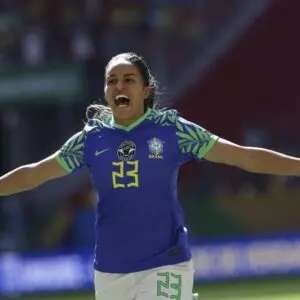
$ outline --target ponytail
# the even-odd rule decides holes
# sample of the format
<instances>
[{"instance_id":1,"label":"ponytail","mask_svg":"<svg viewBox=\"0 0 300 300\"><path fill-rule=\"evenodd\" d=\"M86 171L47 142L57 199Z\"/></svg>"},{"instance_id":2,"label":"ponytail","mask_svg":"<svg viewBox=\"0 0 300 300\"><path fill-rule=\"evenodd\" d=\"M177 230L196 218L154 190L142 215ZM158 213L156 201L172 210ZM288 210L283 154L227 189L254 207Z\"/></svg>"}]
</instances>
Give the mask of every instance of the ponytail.
<instances>
[{"instance_id":1,"label":"ponytail","mask_svg":"<svg viewBox=\"0 0 300 300\"><path fill-rule=\"evenodd\" d=\"M88 120L91 119L99 119L99 120L104 122L111 119L112 115L112 109L107 106L99 104L92 104L88 106L86 110L86 117Z\"/></svg>"}]
</instances>

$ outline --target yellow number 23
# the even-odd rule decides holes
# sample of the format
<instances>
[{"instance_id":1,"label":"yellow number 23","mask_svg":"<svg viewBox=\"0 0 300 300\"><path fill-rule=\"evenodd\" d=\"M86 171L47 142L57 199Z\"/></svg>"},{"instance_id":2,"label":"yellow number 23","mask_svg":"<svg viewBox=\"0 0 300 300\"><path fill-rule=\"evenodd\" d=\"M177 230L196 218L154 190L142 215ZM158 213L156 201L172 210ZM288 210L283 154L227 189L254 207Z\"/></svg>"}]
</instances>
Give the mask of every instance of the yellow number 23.
<instances>
[{"instance_id":1,"label":"yellow number 23","mask_svg":"<svg viewBox=\"0 0 300 300\"><path fill-rule=\"evenodd\" d=\"M112 177L113 187L116 188L135 187L139 187L139 161L122 161L118 162L113 162L112 165L117 168L117 170L112 172ZM126 184L122 183L120 183L120 181L122 182L125 177L131 177L132 181Z\"/></svg>"}]
</instances>

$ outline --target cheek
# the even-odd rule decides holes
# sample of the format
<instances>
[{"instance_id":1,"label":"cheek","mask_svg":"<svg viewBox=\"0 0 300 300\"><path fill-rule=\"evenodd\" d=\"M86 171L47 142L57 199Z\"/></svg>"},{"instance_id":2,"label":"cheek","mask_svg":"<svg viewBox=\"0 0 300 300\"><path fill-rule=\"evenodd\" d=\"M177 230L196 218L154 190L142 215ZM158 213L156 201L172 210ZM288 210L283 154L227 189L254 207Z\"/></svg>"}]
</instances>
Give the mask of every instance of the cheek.
<instances>
[{"instance_id":1,"label":"cheek","mask_svg":"<svg viewBox=\"0 0 300 300\"><path fill-rule=\"evenodd\" d=\"M112 97L112 93L111 88L107 87L104 88L104 93L105 97L108 102L110 101Z\"/></svg>"},{"instance_id":2,"label":"cheek","mask_svg":"<svg viewBox=\"0 0 300 300\"><path fill-rule=\"evenodd\" d=\"M143 102L145 97L145 94L143 90L139 89L135 89L134 92L134 94L135 102L140 103L138 102Z\"/></svg>"},{"instance_id":3,"label":"cheek","mask_svg":"<svg viewBox=\"0 0 300 300\"><path fill-rule=\"evenodd\" d=\"M141 93L135 93L134 97L132 97L132 102L133 102L135 106L142 106L144 101L143 94Z\"/></svg>"}]
</instances>

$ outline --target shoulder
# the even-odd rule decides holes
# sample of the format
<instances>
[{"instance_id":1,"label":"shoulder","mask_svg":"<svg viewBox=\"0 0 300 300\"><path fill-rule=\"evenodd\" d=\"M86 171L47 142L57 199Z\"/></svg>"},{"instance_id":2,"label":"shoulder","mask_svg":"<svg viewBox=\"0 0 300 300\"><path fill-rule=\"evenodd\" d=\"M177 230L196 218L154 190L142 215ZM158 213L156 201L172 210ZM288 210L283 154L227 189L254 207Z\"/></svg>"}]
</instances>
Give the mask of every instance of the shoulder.
<instances>
[{"instance_id":1,"label":"shoulder","mask_svg":"<svg viewBox=\"0 0 300 300\"><path fill-rule=\"evenodd\" d=\"M147 118L148 119L159 125L164 126L168 126L175 125L178 119L179 115L179 113L174 109L162 109L160 110L152 109L150 113Z\"/></svg>"},{"instance_id":2,"label":"shoulder","mask_svg":"<svg viewBox=\"0 0 300 300\"><path fill-rule=\"evenodd\" d=\"M196 126L200 128L202 128L201 126L194 123L180 116L179 112L177 110L173 109L167 109L157 110L153 109L147 118L147 119L151 120L155 123L162 126L170 126L174 125L176 128L181 129L185 126L189 127L192 126Z\"/></svg>"}]
</instances>

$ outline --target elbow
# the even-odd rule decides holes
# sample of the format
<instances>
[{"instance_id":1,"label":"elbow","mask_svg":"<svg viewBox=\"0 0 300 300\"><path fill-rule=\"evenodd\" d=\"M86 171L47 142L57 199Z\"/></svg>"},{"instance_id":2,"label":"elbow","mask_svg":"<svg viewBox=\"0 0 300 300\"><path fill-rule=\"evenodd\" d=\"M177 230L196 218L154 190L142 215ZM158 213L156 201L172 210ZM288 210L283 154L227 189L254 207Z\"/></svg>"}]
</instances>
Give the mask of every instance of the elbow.
<instances>
[{"instance_id":1,"label":"elbow","mask_svg":"<svg viewBox=\"0 0 300 300\"><path fill-rule=\"evenodd\" d=\"M236 166L241 169L248 172L252 172L253 173L258 172L259 168L259 160L255 152L253 151L248 151L247 155L246 156L242 156L240 160Z\"/></svg>"},{"instance_id":2,"label":"elbow","mask_svg":"<svg viewBox=\"0 0 300 300\"><path fill-rule=\"evenodd\" d=\"M270 160L270 156L269 155L264 149L257 148L253 148L248 150L248 154L245 158L243 163L242 166L243 169L249 172L256 173L265 174L269 174L274 173L270 171L274 168L274 161Z\"/></svg>"},{"instance_id":3,"label":"elbow","mask_svg":"<svg viewBox=\"0 0 300 300\"><path fill-rule=\"evenodd\" d=\"M244 165L243 165L239 168L241 169L248 172L255 173L259 173L258 169L255 165L251 164L246 164Z\"/></svg>"}]
</instances>

